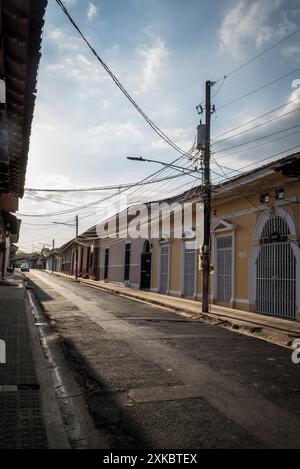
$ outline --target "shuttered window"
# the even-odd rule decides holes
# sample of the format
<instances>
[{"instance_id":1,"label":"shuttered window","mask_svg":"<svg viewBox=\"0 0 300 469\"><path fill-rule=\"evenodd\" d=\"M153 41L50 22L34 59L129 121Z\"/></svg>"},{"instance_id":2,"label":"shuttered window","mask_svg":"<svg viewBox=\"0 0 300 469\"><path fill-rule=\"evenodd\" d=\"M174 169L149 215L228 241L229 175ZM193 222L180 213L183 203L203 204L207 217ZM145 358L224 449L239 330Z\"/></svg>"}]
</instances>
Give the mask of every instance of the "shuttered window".
<instances>
[{"instance_id":1,"label":"shuttered window","mask_svg":"<svg viewBox=\"0 0 300 469\"><path fill-rule=\"evenodd\" d=\"M127 243L125 246L125 257L124 276L124 281L129 281L130 275L130 270L131 252L131 243Z\"/></svg>"},{"instance_id":2,"label":"shuttered window","mask_svg":"<svg viewBox=\"0 0 300 469\"><path fill-rule=\"evenodd\" d=\"M196 246L196 242L192 241L186 241L184 247L184 287L183 292L184 296L189 297L194 297L195 293L196 267L196 259L197 253Z\"/></svg>"},{"instance_id":3,"label":"shuttered window","mask_svg":"<svg viewBox=\"0 0 300 469\"><path fill-rule=\"evenodd\" d=\"M160 292L163 293L167 293L168 291L169 271L169 246L161 246L160 253Z\"/></svg>"},{"instance_id":4,"label":"shuttered window","mask_svg":"<svg viewBox=\"0 0 300 469\"><path fill-rule=\"evenodd\" d=\"M224 237L218 237L217 240L217 298L220 301L229 302L232 298L232 236L228 236Z\"/></svg>"},{"instance_id":5,"label":"shuttered window","mask_svg":"<svg viewBox=\"0 0 300 469\"><path fill-rule=\"evenodd\" d=\"M108 279L109 263L109 248L106 248L105 251L105 257L104 274L104 280L107 280Z\"/></svg>"}]
</instances>

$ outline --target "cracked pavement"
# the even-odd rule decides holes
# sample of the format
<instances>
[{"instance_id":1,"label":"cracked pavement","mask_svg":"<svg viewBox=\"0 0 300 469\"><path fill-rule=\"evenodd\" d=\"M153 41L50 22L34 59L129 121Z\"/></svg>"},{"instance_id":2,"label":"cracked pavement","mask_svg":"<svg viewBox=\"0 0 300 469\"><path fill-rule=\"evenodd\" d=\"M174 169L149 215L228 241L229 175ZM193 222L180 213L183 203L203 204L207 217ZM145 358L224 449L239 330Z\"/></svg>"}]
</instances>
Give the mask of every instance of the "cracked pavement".
<instances>
[{"instance_id":1,"label":"cracked pavement","mask_svg":"<svg viewBox=\"0 0 300 469\"><path fill-rule=\"evenodd\" d=\"M291 360L291 351L256 338L243 335L196 320L189 319L166 309L108 293L65 279L54 277L41 271L34 271L27 275L55 333L59 336L68 367L79 385L99 436L99 447L114 448L276 448L300 448L300 365L294 365Z\"/></svg>"}]
</instances>

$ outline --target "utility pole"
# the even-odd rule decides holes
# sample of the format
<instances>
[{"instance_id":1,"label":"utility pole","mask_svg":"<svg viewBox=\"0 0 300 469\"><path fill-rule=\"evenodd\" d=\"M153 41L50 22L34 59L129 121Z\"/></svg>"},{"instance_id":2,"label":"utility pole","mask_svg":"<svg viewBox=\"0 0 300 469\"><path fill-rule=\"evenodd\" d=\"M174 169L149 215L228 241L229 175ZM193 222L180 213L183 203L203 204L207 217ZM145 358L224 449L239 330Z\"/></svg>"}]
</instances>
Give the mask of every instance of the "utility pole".
<instances>
[{"instance_id":1,"label":"utility pole","mask_svg":"<svg viewBox=\"0 0 300 469\"><path fill-rule=\"evenodd\" d=\"M76 236L75 241L76 245L75 258L75 273L76 281L78 278L78 265L79 249L78 245L79 227L79 219L78 215L76 215L75 220L75 224L76 225L62 222L52 222L53 224L60 225L64 225L74 227L75 225L76 232ZM73 265L73 258L72 260L72 267Z\"/></svg>"},{"instance_id":2,"label":"utility pole","mask_svg":"<svg viewBox=\"0 0 300 469\"><path fill-rule=\"evenodd\" d=\"M211 80L206 82L205 127L205 143L203 159L203 191L204 213L204 239L202 256L203 254L203 276L202 299L202 313L209 313L209 295L210 273L210 263L211 253L210 255L211 244L210 240L211 236L210 232L211 228L211 192L210 169L210 144L211 122L211 90L212 84Z\"/></svg>"},{"instance_id":3,"label":"utility pole","mask_svg":"<svg viewBox=\"0 0 300 469\"><path fill-rule=\"evenodd\" d=\"M76 216L76 246L75 263L75 273L76 281L78 278L78 266L79 248L78 244L79 226L79 218L77 214Z\"/></svg>"},{"instance_id":4,"label":"utility pole","mask_svg":"<svg viewBox=\"0 0 300 469\"><path fill-rule=\"evenodd\" d=\"M52 242L52 249L53 253L52 260L52 275L54 271L54 256L55 258L54 254L55 244L55 239L53 239Z\"/></svg>"}]
</instances>

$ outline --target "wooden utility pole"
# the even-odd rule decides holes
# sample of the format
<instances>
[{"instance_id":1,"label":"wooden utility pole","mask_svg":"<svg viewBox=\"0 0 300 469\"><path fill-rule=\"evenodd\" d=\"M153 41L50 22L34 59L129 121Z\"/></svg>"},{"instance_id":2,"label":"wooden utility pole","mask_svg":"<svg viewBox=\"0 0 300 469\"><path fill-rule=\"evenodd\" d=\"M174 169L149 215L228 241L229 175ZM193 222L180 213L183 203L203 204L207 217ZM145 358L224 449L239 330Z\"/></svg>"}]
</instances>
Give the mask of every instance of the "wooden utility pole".
<instances>
[{"instance_id":1,"label":"wooden utility pole","mask_svg":"<svg viewBox=\"0 0 300 469\"><path fill-rule=\"evenodd\" d=\"M54 271L54 261L55 257L54 253L55 245L55 239L53 239L52 242L52 275Z\"/></svg>"},{"instance_id":2,"label":"wooden utility pole","mask_svg":"<svg viewBox=\"0 0 300 469\"><path fill-rule=\"evenodd\" d=\"M77 214L76 216L76 246L75 263L75 273L76 281L78 278L78 266L79 248L78 244L79 226L79 218Z\"/></svg>"},{"instance_id":3,"label":"wooden utility pole","mask_svg":"<svg viewBox=\"0 0 300 469\"><path fill-rule=\"evenodd\" d=\"M205 127L205 144L203 161L204 165L203 182L204 221L204 227L203 258L203 276L202 299L202 312L207 313L209 312L209 295L210 273L210 260L211 256L210 254L211 244L210 240L211 236L210 232L211 228L211 192L210 169L210 142L211 120L211 92L212 82L207 80L206 84Z\"/></svg>"}]
</instances>

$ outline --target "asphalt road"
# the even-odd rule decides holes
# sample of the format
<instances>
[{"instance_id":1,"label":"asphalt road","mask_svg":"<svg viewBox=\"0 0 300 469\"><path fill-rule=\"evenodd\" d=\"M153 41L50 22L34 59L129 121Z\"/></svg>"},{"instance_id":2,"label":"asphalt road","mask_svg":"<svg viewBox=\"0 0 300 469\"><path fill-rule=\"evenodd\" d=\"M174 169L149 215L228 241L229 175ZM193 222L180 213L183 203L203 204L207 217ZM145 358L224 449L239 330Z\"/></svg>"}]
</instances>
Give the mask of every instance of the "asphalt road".
<instances>
[{"instance_id":1,"label":"asphalt road","mask_svg":"<svg viewBox=\"0 0 300 469\"><path fill-rule=\"evenodd\" d=\"M171 448L175 449L196 448L300 448L300 366L291 362L291 350L215 326L192 320L162 308L97 290L87 286L41 272L32 272L28 276L60 342L70 370L77 380L99 436L99 447L114 448Z\"/></svg>"}]
</instances>

